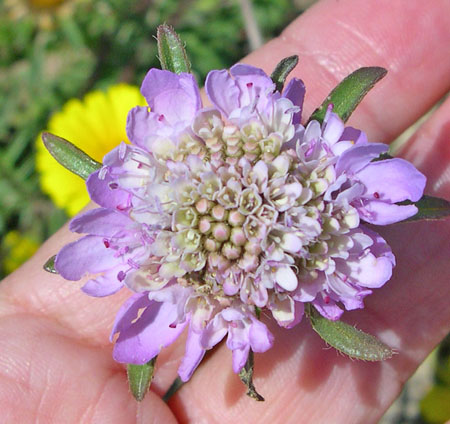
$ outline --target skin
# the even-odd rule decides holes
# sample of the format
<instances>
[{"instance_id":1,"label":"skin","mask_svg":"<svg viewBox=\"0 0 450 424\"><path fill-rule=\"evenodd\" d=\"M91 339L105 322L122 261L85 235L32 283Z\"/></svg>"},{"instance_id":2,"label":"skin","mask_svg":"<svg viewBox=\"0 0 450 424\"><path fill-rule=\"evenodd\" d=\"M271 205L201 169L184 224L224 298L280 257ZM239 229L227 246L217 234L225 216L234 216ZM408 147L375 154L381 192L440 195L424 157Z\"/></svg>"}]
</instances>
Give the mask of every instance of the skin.
<instances>
[{"instance_id":1,"label":"skin","mask_svg":"<svg viewBox=\"0 0 450 424\"><path fill-rule=\"evenodd\" d=\"M449 285L450 264L449 255L450 225L448 221L402 224L376 228L396 253L397 263L392 280L366 299L366 309L346 313L344 320L377 336L397 350L398 354L381 364L350 360L329 349L311 329L306 319L292 330L281 330L265 319L276 338L274 349L256 356L255 385L267 402L258 403L245 396L244 387L231 369L231 354L224 345L219 346L202 364L188 383L165 405L160 398L176 376L176 370L183 352L184 338L159 355L153 387L142 403L137 404L128 392L124 367L112 360L108 336L116 311L129 294L126 290L108 298L92 299L78 290L84 281L74 283L44 272L41 265L75 236L65 227L44 244L34 257L0 284L0 409L4 423L172 423L176 422L207 423L241 422L246 423L375 423L399 394L403 384L427 355L450 330ZM300 64L291 75L304 79L308 91L304 113L306 118L340 79L360 66L384 66L389 74L366 98L348 123L365 129L370 140L389 142L425 112L450 89L450 57L447 53L450 36L450 1L436 0L431 7L424 7L422 0L324 0L309 10L286 29L281 35L243 61L262 67L268 74L282 57L299 54ZM428 177L426 194L450 198L450 102L449 98L428 119L397 155L410 160Z\"/></svg>"}]
</instances>

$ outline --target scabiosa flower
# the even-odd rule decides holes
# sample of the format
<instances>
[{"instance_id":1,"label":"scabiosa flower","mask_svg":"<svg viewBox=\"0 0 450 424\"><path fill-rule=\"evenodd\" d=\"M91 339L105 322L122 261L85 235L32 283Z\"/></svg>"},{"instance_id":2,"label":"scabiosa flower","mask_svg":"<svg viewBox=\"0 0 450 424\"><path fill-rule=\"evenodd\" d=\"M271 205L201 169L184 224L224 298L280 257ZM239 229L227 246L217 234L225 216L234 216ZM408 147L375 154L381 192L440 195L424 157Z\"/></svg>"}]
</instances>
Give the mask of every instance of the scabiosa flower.
<instances>
[{"instance_id":1,"label":"scabiosa flower","mask_svg":"<svg viewBox=\"0 0 450 424\"><path fill-rule=\"evenodd\" d=\"M382 225L393 223L414 215L418 209L413 205L399 205L403 200L417 201L423 193L426 178L403 159L376 160L389 149L385 144L369 143L363 131L345 125L330 107L322 124L313 120L304 127L300 121L305 88L301 80L293 78L282 93L275 90L275 84L262 70L248 65L238 64L229 70L211 71L206 79L206 92L213 106L203 108L196 82L191 74L151 69L140 88L150 107L135 107L128 115L127 134L131 144L122 144L105 156L102 168L87 178L89 195L100 207L76 217L71 223L72 231L89 234L64 247L56 257L56 268L65 279L78 280L86 273L94 274L82 289L92 296L110 295L125 285L135 293L120 309L110 337L117 335L113 356L120 363L145 364L173 341L187 328L186 352L179 369L181 380L188 380L206 352L225 337L233 358L233 369L237 374L244 367L250 351L263 353L273 345L273 335L258 318L260 309L268 310L281 327L291 328L301 321L306 303L310 303L326 318L337 321L344 310L362 308L364 297L389 280L396 260L385 240L361 222Z\"/></svg>"}]
</instances>

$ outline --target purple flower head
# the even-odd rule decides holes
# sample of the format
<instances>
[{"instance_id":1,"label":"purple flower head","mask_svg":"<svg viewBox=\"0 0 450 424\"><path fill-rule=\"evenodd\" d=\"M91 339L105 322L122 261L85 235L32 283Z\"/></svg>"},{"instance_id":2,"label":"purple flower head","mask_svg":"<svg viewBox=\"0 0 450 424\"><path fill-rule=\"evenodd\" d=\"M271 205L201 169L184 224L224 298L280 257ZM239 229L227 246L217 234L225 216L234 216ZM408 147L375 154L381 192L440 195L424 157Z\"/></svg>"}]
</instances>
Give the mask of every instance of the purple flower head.
<instances>
[{"instance_id":1,"label":"purple flower head","mask_svg":"<svg viewBox=\"0 0 450 424\"><path fill-rule=\"evenodd\" d=\"M271 315L281 327L291 328L302 320L305 303L312 303L325 318L337 320L344 311L363 307L364 298L389 280L396 261L386 241L362 223L384 225L402 220L416 213L416 206L397 204L406 200L416 201L422 196L426 178L403 159L375 160L388 149L385 144L369 143L363 131L347 126L329 108L323 124L313 120L304 128L300 120L305 89L302 81L293 78L282 93L277 92L271 79L260 69L239 63L229 71L210 71L206 81L206 92L213 106L203 109L196 83L190 74L179 74L151 69L141 88L150 108L136 107L129 112L127 132L132 144L122 144L104 157L103 168L89 177L87 184L91 198L101 206L74 219L70 229L87 235L63 248L57 256L56 267L65 278L76 280L89 273L90 279L83 289L89 294L99 296L111 295L125 285L135 293L119 310L111 335L118 334L113 356L118 362L142 364L156 356L162 348L174 342L186 327L188 332L185 355L179 369L181 379L188 380L206 352L225 337L233 358L233 371L238 372L245 366L250 350L263 353L273 345L273 336L257 316L260 309Z\"/></svg>"}]
</instances>

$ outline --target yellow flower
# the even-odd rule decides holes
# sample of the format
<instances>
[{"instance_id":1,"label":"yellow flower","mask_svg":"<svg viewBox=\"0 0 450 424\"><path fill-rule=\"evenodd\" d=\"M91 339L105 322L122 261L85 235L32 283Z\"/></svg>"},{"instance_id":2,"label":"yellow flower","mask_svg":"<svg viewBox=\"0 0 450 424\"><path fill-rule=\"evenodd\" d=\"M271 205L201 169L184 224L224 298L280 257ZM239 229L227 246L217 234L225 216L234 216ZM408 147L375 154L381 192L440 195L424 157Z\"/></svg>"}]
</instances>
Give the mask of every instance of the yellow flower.
<instances>
[{"instance_id":1,"label":"yellow flower","mask_svg":"<svg viewBox=\"0 0 450 424\"><path fill-rule=\"evenodd\" d=\"M7 274L12 272L33 255L39 246L39 243L32 237L28 235L22 235L17 231L14 230L7 233L3 239L1 249L4 256L3 263L1 264L3 271Z\"/></svg>"},{"instance_id":2,"label":"yellow flower","mask_svg":"<svg viewBox=\"0 0 450 424\"><path fill-rule=\"evenodd\" d=\"M26 17L32 17L40 29L53 29L55 16L56 17L70 16L76 3L80 2L80 0L5 0L5 14L12 20L20 20Z\"/></svg>"},{"instance_id":3,"label":"yellow flower","mask_svg":"<svg viewBox=\"0 0 450 424\"><path fill-rule=\"evenodd\" d=\"M42 9L48 8L52 8L61 4L66 0L28 0L28 4L29 3L31 7Z\"/></svg>"},{"instance_id":4,"label":"yellow flower","mask_svg":"<svg viewBox=\"0 0 450 424\"><path fill-rule=\"evenodd\" d=\"M145 101L137 87L124 84L119 84L110 87L106 92L94 91L87 94L83 100L71 99L63 106L62 110L51 117L46 130L70 141L100 163L105 155L122 141L128 141L125 129L128 110L137 105L145 106ZM39 135L36 142L37 146L36 167L40 177L40 183L43 191L48 194L55 204L66 211L71 216L80 211L89 202L89 197L86 191L85 183L82 179L68 171L56 162L46 150Z\"/></svg>"}]
</instances>

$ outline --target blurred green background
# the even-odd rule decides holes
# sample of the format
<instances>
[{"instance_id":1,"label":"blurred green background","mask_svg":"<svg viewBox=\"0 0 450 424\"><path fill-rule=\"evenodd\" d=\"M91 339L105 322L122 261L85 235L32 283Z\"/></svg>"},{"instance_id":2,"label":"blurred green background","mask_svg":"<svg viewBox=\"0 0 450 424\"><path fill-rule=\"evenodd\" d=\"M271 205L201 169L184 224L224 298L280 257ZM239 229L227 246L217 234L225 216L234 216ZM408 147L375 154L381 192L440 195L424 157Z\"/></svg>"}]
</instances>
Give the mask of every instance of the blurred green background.
<instances>
[{"instance_id":1,"label":"blurred green background","mask_svg":"<svg viewBox=\"0 0 450 424\"><path fill-rule=\"evenodd\" d=\"M69 99L82 97L93 89L104 89L120 81L139 86L148 68L158 66L155 36L157 25L164 23L172 24L186 43L195 74L201 85L208 70L229 67L263 42L279 34L284 27L315 0L238 0L96 0L1 0L0 5L0 254L0 278L11 272L34 253L38 246L69 219L65 212L57 208L41 190L35 166L35 140L40 131L44 130L51 115L60 109ZM382 423L441 423L450 418L450 344L448 340L422 367L397 402L383 419Z\"/></svg>"}]
</instances>

